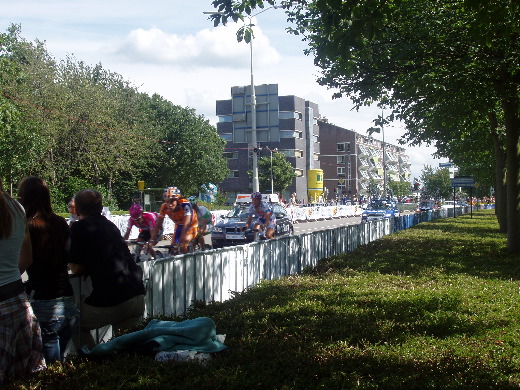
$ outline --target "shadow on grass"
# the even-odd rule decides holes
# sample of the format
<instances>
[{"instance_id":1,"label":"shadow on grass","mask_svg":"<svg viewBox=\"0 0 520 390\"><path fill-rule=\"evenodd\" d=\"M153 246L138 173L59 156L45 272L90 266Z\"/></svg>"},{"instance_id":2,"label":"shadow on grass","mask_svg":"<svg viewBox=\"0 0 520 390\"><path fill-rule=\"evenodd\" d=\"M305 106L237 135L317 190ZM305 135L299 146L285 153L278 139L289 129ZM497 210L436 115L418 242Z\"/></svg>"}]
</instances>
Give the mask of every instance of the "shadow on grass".
<instances>
[{"instance_id":1,"label":"shadow on grass","mask_svg":"<svg viewBox=\"0 0 520 390\"><path fill-rule=\"evenodd\" d=\"M492 277L504 279L520 279L520 256L507 255L505 236L498 232L495 216L488 213L482 215L466 216L453 219L446 219L420 224L413 228L388 236L356 249L355 251L321 260L316 268L308 272L315 274L353 269L363 272L378 272L392 274L420 275L440 270L446 274L459 273L481 277Z\"/></svg>"},{"instance_id":2,"label":"shadow on grass","mask_svg":"<svg viewBox=\"0 0 520 390\"><path fill-rule=\"evenodd\" d=\"M518 388L520 381L518 368L520 321L516 303L517 284L507 281L519 279L518 258L505 256L504 238L494 232L492 217L474 215L474 220L459 217L454 221L443 220L421 225L362 247L351 253L322 260L313 272L265 283L242 293L236 293L233 299L222 303L206 304L197 302L185 318L210 317L215 321L218 333L225 333L228 352L219 354L205 366L194 364L158 363L148 358L131 355L120 355L100 362L76 361L60 370L45 372L27 382L29 386L12 388L97 389L127 388L131 389L183 388L240 390L249 388L266 389L507 389Z\"/></svg>"}]
</instances>

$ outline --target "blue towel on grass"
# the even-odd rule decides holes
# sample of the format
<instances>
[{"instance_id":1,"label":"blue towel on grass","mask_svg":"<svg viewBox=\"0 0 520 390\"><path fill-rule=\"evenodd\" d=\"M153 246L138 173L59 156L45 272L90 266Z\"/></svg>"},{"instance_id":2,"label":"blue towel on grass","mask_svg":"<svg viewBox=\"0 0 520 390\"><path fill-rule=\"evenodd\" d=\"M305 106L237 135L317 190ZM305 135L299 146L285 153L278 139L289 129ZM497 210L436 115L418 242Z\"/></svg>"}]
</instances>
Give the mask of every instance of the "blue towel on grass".
<instances>
[{"instance_id":1,"label":"blue towel on grass","mask_svg":"<svg viewBox=\"0 0 520 390\"><path fill-rule=\"evenodd\" d=\"M195 319L187 320L181 322L169 321L151 320L147 326L142 330L123 335L101 344L94 347L90 351L83 349L84 354L90 356L104 356L112 354L119 351L135 351L144 350L152 348L154 353L163 351L190 350L201 352L211 353L223 351L227 347L216 339L216 326L212 319L205 317L200 317Z\"/></svg>"}]
</instances>

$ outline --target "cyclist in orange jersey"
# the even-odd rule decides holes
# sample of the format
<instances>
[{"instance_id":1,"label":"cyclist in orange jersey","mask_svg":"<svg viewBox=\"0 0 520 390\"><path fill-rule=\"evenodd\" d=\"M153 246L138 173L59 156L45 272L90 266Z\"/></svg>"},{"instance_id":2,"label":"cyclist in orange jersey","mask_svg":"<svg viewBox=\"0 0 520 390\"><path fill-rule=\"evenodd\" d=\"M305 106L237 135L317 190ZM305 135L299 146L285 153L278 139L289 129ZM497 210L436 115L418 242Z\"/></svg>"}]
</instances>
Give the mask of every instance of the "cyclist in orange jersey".
<instances>
[{"instance_id":1,"label":"cyclist in orange jersey","mask_svg":"<svg viewBox=\"0 0 520 390\"><path fill-rule=\"evenodd\" d=\"M180 245L181 253L188 253L188 249L190 242L198 235L198 221L196 212L193 209L189 201L181 196L180 192L177 187L170 187L165 190L165 201L161 206L157 220L156 226L153 231L151 241L156 243L158 233L162 228L165 216L167 216L174 222L175 226L174 235L172 239L172 245Z\"/></svg>"}]
</instances>

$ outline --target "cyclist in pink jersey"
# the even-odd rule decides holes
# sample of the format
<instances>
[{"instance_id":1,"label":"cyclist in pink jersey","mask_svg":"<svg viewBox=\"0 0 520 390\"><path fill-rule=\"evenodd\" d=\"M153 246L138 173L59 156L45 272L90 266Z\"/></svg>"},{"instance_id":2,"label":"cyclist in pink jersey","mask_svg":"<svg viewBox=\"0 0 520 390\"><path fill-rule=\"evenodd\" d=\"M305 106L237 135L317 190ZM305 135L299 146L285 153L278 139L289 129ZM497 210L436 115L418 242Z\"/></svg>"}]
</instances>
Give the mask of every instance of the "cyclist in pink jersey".
<instances>
[{"instance_id":1,"label":"cyclist in pink jersey","mask_svg":"<svg viewBox=\"0 0 520 390\"><path fill-rule=\"evenodd\" d=\"M130 217L128 221L127 229L124 235L125 242L129 238L132 227L135 226L139 229L139 234L137 238L137 242L145 243L149 242L151 238L151 232L155 229L157 220L157 214L152 212L151 213L143 212L142 208L139 204L135 203L129 208ZM155 257L154 251L150 248L152 256ZM142 243L139 247L138 255L142 247Z\"/></svg>"}]
</instances>

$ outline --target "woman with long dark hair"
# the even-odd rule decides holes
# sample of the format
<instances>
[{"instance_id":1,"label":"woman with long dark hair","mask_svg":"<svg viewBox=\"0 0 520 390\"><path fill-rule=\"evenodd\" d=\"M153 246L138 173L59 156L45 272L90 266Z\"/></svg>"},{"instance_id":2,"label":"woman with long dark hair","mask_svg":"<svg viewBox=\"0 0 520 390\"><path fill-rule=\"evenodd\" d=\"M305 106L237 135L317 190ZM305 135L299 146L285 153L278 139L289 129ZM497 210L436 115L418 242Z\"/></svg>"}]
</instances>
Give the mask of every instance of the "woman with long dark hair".
<instances>
[{"instance_id":1,"label":"woman with long dark hair","mask_svg":"<svg viewBox=\"0 0 520 390\"><path fill-rule=\"evenodd\" d=\"M7 376L15 378L44 369L46 367L43 352L42 342L39 326L28 299L20 276L32 262L31 243L23 209L20 204L10 197L4 190L0 178L0 387Z\"/></svg>"},{"instance_id":2,"label":"woman with long dark hair","mask_svg":"<svg viewBox=\"0 0 520 390\"><path fill-rule=\"evenodd\" d=\"M45 358L48 363L59 360L63 361L64 353L71 338L78 320L79 312L74 302L72 287L69 280L67 264L69 260L70 236L69 227L65 219L57 215L52 211L49 188L44 180L31 176L21 181L18 190L18 194L20 201L24 206L32 244L33 264L27 269L28 281L26 289L31 299L32 307L41 327Z\"/></svg>"}]
</instances>

